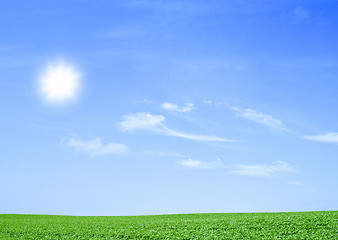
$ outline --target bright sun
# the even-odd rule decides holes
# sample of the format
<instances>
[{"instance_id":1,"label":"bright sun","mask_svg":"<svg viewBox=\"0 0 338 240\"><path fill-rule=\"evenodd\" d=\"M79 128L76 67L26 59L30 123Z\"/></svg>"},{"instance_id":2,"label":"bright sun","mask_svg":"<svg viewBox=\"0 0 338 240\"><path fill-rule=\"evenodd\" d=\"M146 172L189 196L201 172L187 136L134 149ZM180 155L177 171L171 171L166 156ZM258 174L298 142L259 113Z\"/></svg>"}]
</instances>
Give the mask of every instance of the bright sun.
<instances>
[{"instance_id":1,"label":"bright sun","mask_svg":"<svg viewBox=\"0 0 338 240\"><path fill-rule=\"evenodd\" d=\"M80 86L79 78L80 74L70 67L63 63L59 63L54 65L49 65L46 72L40 79L40 89L43 95L47 101L57 103L62 103L74 99L76 96Z\"/></svg>"}]
</instances>

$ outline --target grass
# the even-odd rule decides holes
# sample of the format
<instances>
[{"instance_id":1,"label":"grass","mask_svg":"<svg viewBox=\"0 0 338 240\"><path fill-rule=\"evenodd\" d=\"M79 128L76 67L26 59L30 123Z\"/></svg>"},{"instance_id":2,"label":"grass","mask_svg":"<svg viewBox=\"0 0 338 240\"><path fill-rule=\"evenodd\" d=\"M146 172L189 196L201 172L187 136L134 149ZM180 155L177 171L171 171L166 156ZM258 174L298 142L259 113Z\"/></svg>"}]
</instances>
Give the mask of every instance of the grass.
<instances>
[{"instance_id":1,"label":"grass","mask_svg":"<svg viewBox=\"0 0 338 240\"><path fill-rule=\"evenodd\" d=\"M64 216L38 215L0 215L0 239L119 239L338 239L338 211L325 211L321 212L274 213L237 213L215 214L194 214L172 215L144 216L112 217L86 217Z\"/></svg>"}]
</instances>

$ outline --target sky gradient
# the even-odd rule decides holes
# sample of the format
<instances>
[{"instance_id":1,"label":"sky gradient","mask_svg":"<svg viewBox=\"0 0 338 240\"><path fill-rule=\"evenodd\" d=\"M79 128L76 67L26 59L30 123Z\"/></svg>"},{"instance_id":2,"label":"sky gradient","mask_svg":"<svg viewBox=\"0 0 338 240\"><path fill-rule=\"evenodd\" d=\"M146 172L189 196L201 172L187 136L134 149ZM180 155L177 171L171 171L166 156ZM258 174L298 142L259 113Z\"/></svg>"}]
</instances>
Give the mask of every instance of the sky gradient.
<instances>
[{"instance_id":1,"label":"sky gradient","mask_svg":"<svg viewBox=\"0 0 338 240\"><path fill-rule=\"evenodd\" d=\"M0 6L0 132L1 136L0 175L0 213L58 214L77 215L124 215L181 213L337 210L338 206L338 110L338 44L338 3L332 0L222 1L144 1L140 0L120 1L32 1L1 1Z\"/></svg>"}]
</instances>

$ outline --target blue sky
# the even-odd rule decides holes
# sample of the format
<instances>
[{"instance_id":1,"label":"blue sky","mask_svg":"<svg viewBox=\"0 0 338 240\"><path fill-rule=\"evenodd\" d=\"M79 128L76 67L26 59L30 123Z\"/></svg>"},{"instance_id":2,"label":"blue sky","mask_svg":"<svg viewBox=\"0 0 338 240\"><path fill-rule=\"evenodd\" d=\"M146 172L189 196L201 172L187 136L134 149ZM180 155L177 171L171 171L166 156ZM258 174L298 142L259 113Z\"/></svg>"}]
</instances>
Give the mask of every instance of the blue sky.
<instances>
[{"instance_id":1,"label":"blue sky","mask_svg":"<svg viewBox=\"0 0 338 240\"><path fill-rule=\"evenodd\" d=\"M0 213L66 214L71 215L123 215L181 213L337 210L338 202L337 184L338 126L338 96L338 46L336 42L338 35L338 3L334 1L150 1L35 1L4 1L0 3L0 123L1 145L0 170Z\"/></svg>"}]
</instances>

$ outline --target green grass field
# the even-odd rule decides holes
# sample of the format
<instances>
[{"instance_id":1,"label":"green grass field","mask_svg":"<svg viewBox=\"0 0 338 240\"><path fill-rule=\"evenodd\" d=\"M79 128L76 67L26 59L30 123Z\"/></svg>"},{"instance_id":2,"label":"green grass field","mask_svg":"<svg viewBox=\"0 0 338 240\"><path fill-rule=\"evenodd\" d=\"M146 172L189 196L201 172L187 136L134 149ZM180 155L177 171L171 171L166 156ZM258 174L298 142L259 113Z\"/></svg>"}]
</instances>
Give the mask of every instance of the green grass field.
<instances>
[{"instance_id":1,"label":"green grass field","mask_svg":"<svg viewBox=\"0 0 338 240\"><path fill-rule=\"evenodd\" d=\"M198 214L168 215L150 216L108 217L85 217L63 216L39 215L0 215L0 239L119 239L338 239L338 211L327 211L325 212L274 213L254 213Z\"/></svg>"}]
</instances>

